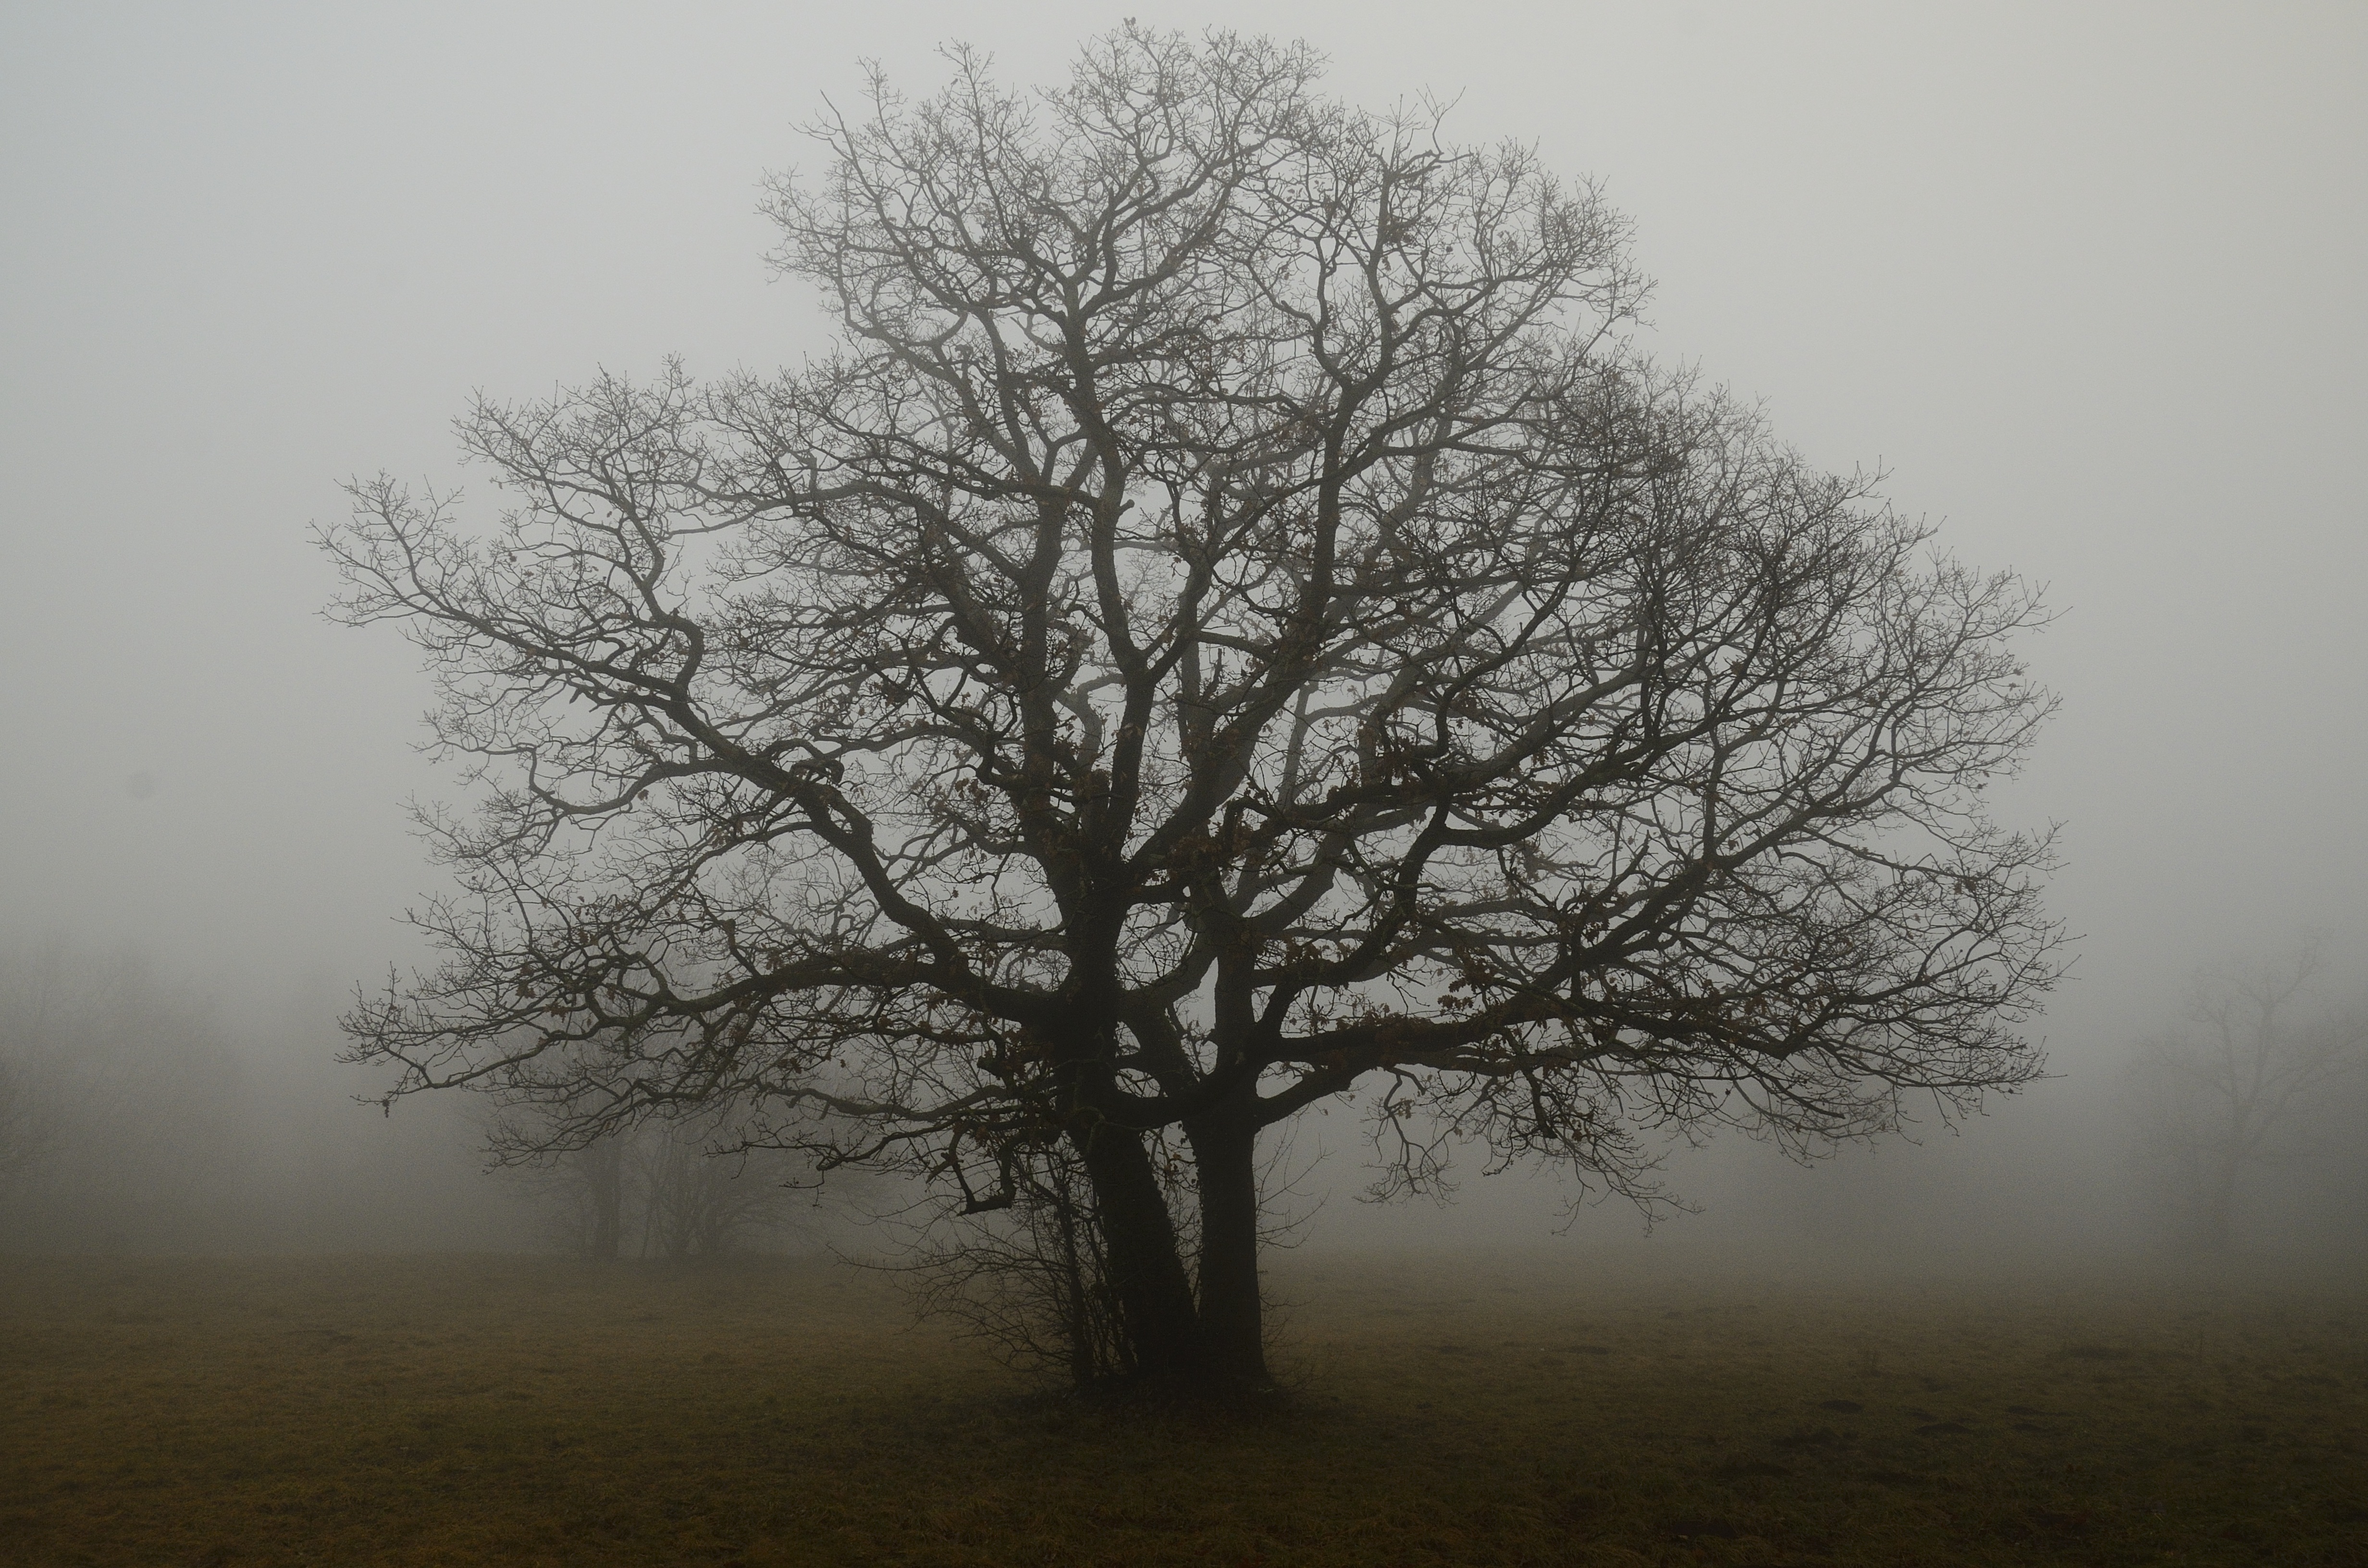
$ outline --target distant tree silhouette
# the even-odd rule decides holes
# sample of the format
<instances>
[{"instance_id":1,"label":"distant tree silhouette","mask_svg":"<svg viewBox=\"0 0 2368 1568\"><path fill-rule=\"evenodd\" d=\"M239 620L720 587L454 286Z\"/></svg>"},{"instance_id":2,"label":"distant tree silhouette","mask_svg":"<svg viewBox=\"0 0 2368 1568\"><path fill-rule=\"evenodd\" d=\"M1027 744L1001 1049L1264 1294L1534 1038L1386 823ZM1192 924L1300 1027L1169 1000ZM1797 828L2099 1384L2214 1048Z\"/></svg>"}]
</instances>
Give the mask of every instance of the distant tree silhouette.
<instances>
[{"instance_id":1,"label":"distant tree silhouette","mask_svg":"<svg viewBox=\"0 0 2368 1568\"><path fill-rule=\"evenodd\" d=\"M554 1152L552 1131L528 1119L499 1122L493 1141L495 1153L523 1171L548 1200L557 1239L592 1259L657 1258L677 1262L712 1258L780 1241L810 1209L813 1175L808 1163L783 1150L746 1148L746 1131L728 1111L687 1121L654 1118L607 1132L579 1146Z\"/></svg>"},{"instance_id":2,"label":"distant tree silhouette","mask_svg":"<svg viewBox=\"0 0 2368 1568\"><path fill-rule=\"evenodd\" d=\"M185 1244L220 1222L230 1176L239 1166L247 1091L225 1031L204 999L164 980L136 953L96 951L58 940L29 951L0 952L0 1244L61 1251Z\"/></svg>"},{"instance_id":3,"label":"distant tree silhouette","mask_svg":"<svg viewBox=\"0 0 2368 1568\"><path fill-rule=\"evenodd\" d=\"M2307 947L2288 960L2199 974L2192 983L2183 1024L2141 1043L2129 1068L2140 1150L2162 1173L2168 1195L2188 1222L2190 1239L2204 1252L2226 1252L2235 1242L2237 1200L2248 1176L2325 1155L2357 1135L2355 1129L2330 1130L2317 1114L2326 1098L2357 1084L2368 1065L2368 1015L2311 1006L2313 986L2326 971L2318 950Z\"/></svg>"},{"instance_id":4,"label":"distant tree silhouette","mask_svg":"<svg viewBox=\"0 0 2368 1568\"><path fill-rule=\"evenodd\" d=\"M41 1114L44 1108L37 1101L28 1067L7 1057L0 1057L0 1192L5 1192L7 1184L25 1176L36 1167L54 1139L55 1130Z\"/></svg>"},{"instance_id":5,"label":"distant tree silhouette","mask_svg":"<svg viewBox=\"0 0 2368 1568\"><path fill-rule=\"evenodd\" d=\"M1225 1387L1264 1378L1256 1149L1262 1130L1356 1094L1393 1190L1432 1187L1452 1142L1554 1160L1621 1193L1651 1191L1646 1128L1739 1124L1805 1151L1892 1128L1904 1095L1964 1107L2039 1070L2015 1027L2055 976L2058 935L2037 901L2050 846L1991 824L1980 791L2015 766L2050 707L2011 645L2037 612L2025 585L1953 564L1856 479L1814 472L1725 397L1645 362L1622 338L1643 296L1620 220L1591 187L1558 185L1524 149L1452 146L1430 108L1375 117L1317 97L1313 52L1217 33L1197 42L1131 27L1086 47L1065 88L1015 96L963 52L943 94L911 104L876 80L867 111L821 123L819 176L770 187L781 267L818 287L841 330L837 350L799 370L697 384L677 366L647 385L611 376L533 405L477 404L461 430L514 508L482 535L444 497L371 479L325 543L346 574L345 620L400 622L426 651L442 696L434 738L483 785L477 808L423 818L461 892L418 916L447 961L362 1002L347 1021L359 1058L400 1068L398 1093L473 1084L541 1103L555 1139L576 1143L663 1108L742 1096L766 1115L751 1140L923 1175L967 1212L1008 1211L1074 1178L1125 1369Z\"/></svg>"}]
</instances>

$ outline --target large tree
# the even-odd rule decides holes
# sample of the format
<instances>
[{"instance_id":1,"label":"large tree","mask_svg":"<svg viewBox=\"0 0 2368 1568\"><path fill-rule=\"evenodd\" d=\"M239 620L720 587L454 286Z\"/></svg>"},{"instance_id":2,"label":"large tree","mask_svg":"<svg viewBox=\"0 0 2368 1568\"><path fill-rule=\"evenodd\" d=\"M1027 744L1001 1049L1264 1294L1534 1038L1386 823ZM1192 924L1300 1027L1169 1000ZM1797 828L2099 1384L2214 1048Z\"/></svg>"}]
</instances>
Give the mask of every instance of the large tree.
<instances>
[{"instance_id":1,"label":"large tree","mask_svg":"<svg viewBox=\"0 0 2368 1568\"><path fill-rule=\"evenodd\" d=\"M461 891L417 916L446 960L365 1002L348 1020L362 1056L401 1066L400 1092L471 1084L536 1102L563 1142L682 1103L736 1096L771 1108L773 1138L925 1170L971 1209L1009 1201L1048 1158L1081 1174L1132 1363L1145 1371L1262 1377L1256 1146L1261 1131L1335 1096L1358 1096L1398 1184L1432 1182L1444 1139L1559 1159L1622 1190L1642 1179L1649 1125L1737 1122L1804 1147L1885 1129L1911 1093L1960 1108L2038 1071L2015 1026L2053 976L2056 934L2036 902L2048 846L1992 825L1979 791L2017 762L2048 708L2012 646L2036 612L2025 585L1953 564L1856 479L1819 473L1771 440L1750 412L1644 360L1622 337L1643 295L1620 221L1591 187L1557 184L1523 148L1450 145L1429 110L1374 117L1322 99L1306 48L1128 29L1087 46L1064 88L1008 94L965 52L939 97L913 104L877 82L865 113L824 119L818 176L769 186L781 267L817 287L839 327L833 353L776 376L603 378L543 403L478 403L460 428L515 505L489 532L386 479L357 484L354 519L326 537L351 585L340 614L406 626L439 682L436 744L475 763L476 806L425 819Z\"/></svg>"}]
</instances>

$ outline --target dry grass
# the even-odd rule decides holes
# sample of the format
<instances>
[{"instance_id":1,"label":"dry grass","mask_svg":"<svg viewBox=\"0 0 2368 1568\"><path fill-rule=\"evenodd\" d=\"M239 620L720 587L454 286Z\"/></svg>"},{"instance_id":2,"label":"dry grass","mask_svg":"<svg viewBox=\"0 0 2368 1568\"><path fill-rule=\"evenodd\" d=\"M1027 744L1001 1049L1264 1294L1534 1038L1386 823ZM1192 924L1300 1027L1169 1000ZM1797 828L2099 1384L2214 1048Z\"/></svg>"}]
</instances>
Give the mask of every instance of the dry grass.
<instances>
[{"instance_id":1,"label":"dry grass","mask_svg":"<svg viewBox=\"0 0 2368 1568\"><path fill-rule=\"evenodd\" d=\"M2368 1562L2368 1301L2349 1289L2089 1284L2078 1290L1800 1293L1582 1280L1573 1267L1288 1259L1287 1404L1243 1421L1119 1413L1039 1392L976 1351L907 1323L887 1282L827 1266L759 1266L680 1274L515 1259L8 1262L0 1308L0 1562L28 1564L713 1563L1107 1564Z\"/></svg>"}]
</instances>

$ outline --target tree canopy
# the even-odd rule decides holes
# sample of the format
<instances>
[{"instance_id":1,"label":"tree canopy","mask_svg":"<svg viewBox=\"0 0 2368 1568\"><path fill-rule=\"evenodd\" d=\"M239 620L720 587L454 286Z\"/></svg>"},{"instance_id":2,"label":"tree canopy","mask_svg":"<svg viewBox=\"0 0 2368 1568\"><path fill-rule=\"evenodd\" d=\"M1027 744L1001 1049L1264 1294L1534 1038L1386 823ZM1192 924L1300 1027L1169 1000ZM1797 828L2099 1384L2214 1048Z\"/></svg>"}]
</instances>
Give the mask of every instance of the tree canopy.
<instances>
[{"instance_id":1,"label":"tree canopy","mask_svg":"<svg viewBox=\"0 0 2368 1568\"><path fill-rule=\"evenodd\" d=\"M365 1000L348 1020L359 1055L400 1066L398 1092L472 1084L540 1108L556 1145L671 1108L734 1098L763 1108L768 1136L841 1160L915 1168L974 1210L1013 1201L1045 1159L1074 1163L1101 1240L1126 1359L1141 1369L1260 1375L1255 1146L1259 1131L1351 1092L1371 1113L1388 1187L1433 1183L1448 1142L1557 1160L1622 1192L1642 1189L1652 1127L1736 1123L1804 1149L1889 1128L1910 1093L1961 1108L2039 1071L2016 1027L2053 978L2059 934L2038 903L2049 843L1993 825L1980 791L2015 766L2050 707L2014 648L2040 612L2027 584L1954 563L1859 477L1821 473L1772 438L1755 412L1641 356L1625 337L1645 293L1622 222L1592 186L1558 183L1527 148L1456 146L1429 108L1376 116L1321 97L1307 48L1129 28L1087 45L1064 87L1008 93L967 52L939 96L914 103L876 79L865 108L816 125L821 168L768 185L780 268L814 285L838 325L834 351L777 375L607 377L540 403L478 403L460 432L511 503L494 529L472 529L451 499L371 479L326 542L350 585L338 615L405 626L438 683L434 744L472 765L477 801L422 819L459 890L416 915L445 960Z\"/></svg>"}]
</instances>

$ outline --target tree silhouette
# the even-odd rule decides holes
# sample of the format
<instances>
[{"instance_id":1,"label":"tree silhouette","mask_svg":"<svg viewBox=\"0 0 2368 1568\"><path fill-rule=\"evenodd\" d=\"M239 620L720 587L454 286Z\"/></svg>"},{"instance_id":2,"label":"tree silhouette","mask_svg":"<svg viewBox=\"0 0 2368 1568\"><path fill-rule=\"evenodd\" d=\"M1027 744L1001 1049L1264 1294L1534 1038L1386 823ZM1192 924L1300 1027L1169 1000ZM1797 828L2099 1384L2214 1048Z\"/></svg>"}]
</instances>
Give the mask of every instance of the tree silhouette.
<instances>
[{"instance_id":1,"label":"tree silhouette","mask_svg":"<svg viewBox=\"0 0 2368 1568\"><path fill-rule=\"evenodd\" d=\"M2186 1024L2143 1042L2129 1065L2140 1153L2166 1168L2169 1198L2185 1210L2192 1242L2204 1252L2223 1253L2233 1245L2238 1194L2248 1176L2328 1153L2329 1139L2312 1124L2329 1095L2357 1081L2368 1063L2368 1017L2355 1012L2309 1011L2310 990L2326 967L2317 949L2305 946L2289 960L2197 975L2185 1003Z\"/></svg>"},{"instance_id":2,"label":"tree silhouette","mask_svg":"<svg viewBox=\"0 0 2368 1568\"><path fill-rule=\"evenodd\" d=\"M778 376L612 378L533 405L477 404L461 433L515 505L484 537L444 498L374 479L326 541L350 583L342 618L404 624L439 682L435 742L472 764L478 805L423 819L461 892L416 916L447 960L365 1001L347 1021L360 1056L403 1068L398 1092L472 1084L538 1102L564 1142L663 1108L732 1095L768 1108L768 1138L842 1161L915 1168L973 1211L1010 1204L1053 1167L1080 1172L1129 1367L1219 1382L1263 1377L1255 1149L1261 1130L1357 1091L1395 1186L1430 1185L1450 1141L1556 1159L1620 1192L1648 1186L1645 1126L1742 1124L1804 1150L1885 1130L1910 1092L1962 1106L2038 1071L2014 1026L2052 978L2058 935L2036 902L2049 845L1990 824L1979 791L2017 762L2049 708L2009 645L2037 613L2026 585L1953 564L1856 479L1814 472L1725 397L1644 360L1622 337L1643 296L1620 220L1591 187L1558 185L1525 149L1452 146L1431 108L1375 117L1322 99L1310 51L1219 34L1196 41L1130 27L1086 47L1065 88L1010 95L965 52L939 97L912 104L876 80L867 112L822 121L820 177L769 187L781 268L816 285L840 327L834 353Z\"/></svg>"}]
</instances>

